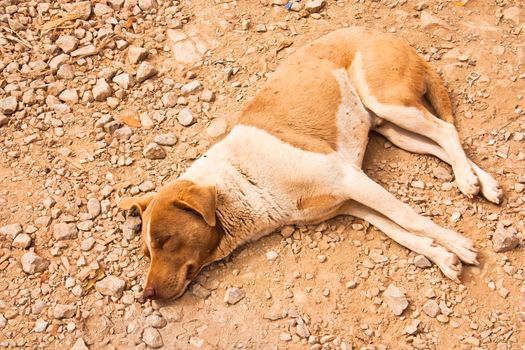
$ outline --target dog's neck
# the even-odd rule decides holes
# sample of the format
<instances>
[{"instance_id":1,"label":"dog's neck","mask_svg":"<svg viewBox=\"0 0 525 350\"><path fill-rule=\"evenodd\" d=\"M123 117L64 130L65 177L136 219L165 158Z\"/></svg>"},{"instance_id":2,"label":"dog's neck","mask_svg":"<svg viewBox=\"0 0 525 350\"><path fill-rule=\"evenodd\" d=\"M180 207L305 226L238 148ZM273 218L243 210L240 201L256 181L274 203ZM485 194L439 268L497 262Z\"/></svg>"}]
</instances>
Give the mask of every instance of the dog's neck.
<instances>
[{"instance_id":1,"label":"dog's neck","mask_svg":"<svg viewBox=\"0 0 525 350\"><path fill-rule=\"evenodd\" d=\"M224 233L216 253L216 261L227 256L244 243L258 239L263 236L268 234L287 223L287 218L282 215L290 211L283 210L282 205L270 189L258 185L261 179L249 169L249 164L243 163L242 158L236 164L231 160L235 159L239 160L239 157L232 157L232 153L243 152L242 147L246 145L242 131L238 131L234 129L226 138L212 147L179 178L192 181L200 185L214 185L217 191L217 207L216 211L219 222L223 229Z\"/></svg>"}]
</instances>

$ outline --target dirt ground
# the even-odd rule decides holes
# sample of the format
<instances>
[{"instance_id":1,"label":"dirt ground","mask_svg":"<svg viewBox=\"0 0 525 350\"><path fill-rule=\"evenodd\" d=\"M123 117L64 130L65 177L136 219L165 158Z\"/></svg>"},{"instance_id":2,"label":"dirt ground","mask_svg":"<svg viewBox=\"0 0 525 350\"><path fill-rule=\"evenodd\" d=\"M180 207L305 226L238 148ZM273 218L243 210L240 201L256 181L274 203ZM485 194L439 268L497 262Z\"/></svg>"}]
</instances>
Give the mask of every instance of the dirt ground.
<instances>
[{"instance_id":1,"label":"dirt ground","mask_svg":"<svg viewBox=\"0 0 525 350\"><path fill-rule=\"evenodd\" d=\"M328 0L323 8L307 12L308 1L299 1L288 11L283 0L239 1L215 0L160 1L148 0L96 0L67 5L65 0L49 2L0 0L0 348L25 349L454 349L525 349L524 219L525 215L525 43L525 6L522 0L419 1L403 0ZM151 191L179 175L223 133L280 62L308 41L345 26L363 26L395 34L407 40L446 80L455 109L456 124L469 157L499 180L505 193L503 203L497 207L480 197L469 200L457 190L449 167L436 159L399 150L375 134L371 138L364 171L398 197L442 226L454 228L474 240L480 251L480 266L464 268L461 285L446 279L436 267L421 268L414 265L415 254L398 245L364 221L342 216L313 227L291 227L238 250L232 257L207 267L179 300L166 303L144 301L141 293L148 262L141 252L136 219L117 209L119 198ZM391 283L402 290L410 304L401 316L394 316L382 294ZM496 254L492 238L496 230L505 230L521 241L517 248ZM245 296L233 306L224 302L225 290L237 286Z\"/></svg>"}]
</instances>

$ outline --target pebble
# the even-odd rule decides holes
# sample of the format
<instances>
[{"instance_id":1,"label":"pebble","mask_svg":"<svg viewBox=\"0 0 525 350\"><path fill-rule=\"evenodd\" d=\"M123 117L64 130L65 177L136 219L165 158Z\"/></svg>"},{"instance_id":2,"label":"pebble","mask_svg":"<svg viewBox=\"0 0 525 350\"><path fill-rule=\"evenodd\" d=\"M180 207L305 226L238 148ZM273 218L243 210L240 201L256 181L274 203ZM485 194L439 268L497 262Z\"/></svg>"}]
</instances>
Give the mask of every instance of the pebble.
<instances>
[{"instance_id":1,"label":"pebble","mask_svg":"<svg viewBox=\"0 0 525 350\"><path fill-rule=\"evenodd\" d=\"M217 118L213 120L212 120L206 130L207 135L213 138L219 137L225 133L227 129L227 123L225 119L221 118Z\"/></svg>"},{"instance_id":2,"label":"pebble","mask_svg":"<svg viewBox=\"0 0 525 350\"><path fill-rule=\"evenodd\" d=\"M13 241L12 245L16 248L20 249L24 249L28 248L31 244L31 236L27 234L23 233L18 235L17 235L15 239Z\"/></svg>"},{"instance_id":3,"label":"pebble","mask_svg":"<svg viewBox=\"0 0 525 350\"><path fill-rule=\"evenodd\" d=\"M200 99L201 101L206 102L213 102L215 99L215 95L213 91L209 90L204 90L201 94Z\"/></svg>"},{"instance_id":4,"label":"pebble","mask_svg":"<svg viewBox=\"0 0 525 350\"><path fill-rule=\"evenodd\" d=\"M193 93L197 91L202 88L202 86L200 82L196 80L194 80L186 84L181 87L181 93L184 95L188 95Z\"/></svg>"},{"instance_id":5,"label":"pebble","mask_svg":"<svg viewBox=\"0 0 525 350\"><path fill-rule=\"evenodd\" d=\"M134 85L134 80L133 76L127 73L122 73L116 76L111 80L123 89L128 89Z\"/></svg>"},{"instance_id":6,"label":"pebble","mask_svg":"<svg viewBox=\"0 0 525 350\"><path fill-rule=\"evenodd\" d=\"M493 247L494 251L499 253L508 251L513 249L519 245L519 239L516 234L517 232L515 228L511 226L511 227L506 228L501 225L499 225L496 229L493 235L492 239Z\"/></svg>"},{"instance_id":7,"label":"pebble","mask_svg":"<svg viewBox=\"0 0 525 350\"><path fill-rule=\"evenodd\" d=\"M120 298L124 290L126 284L124 280L115 276L108 276L96 283L95 288L102 295Z\"/></svg>"},{"instance_id":8,"label":"pebble","mask_svg":"<svg viewBox=\"0 0 525 350\"><path fill-rule=\"evenodd\" d=\"M432 264L425 256L421 255L417 255L414 259L414 265L420 268L428 268L432 266Z\"/></svg>"},{"instance_id":9,"label":"pebble","mask_svg":"<svg viewBox=\"0 0 525 350\"><path fill-rule=\"evenodd\" d=\"M175 133L171 132L169 133L163 134L155 136L154 141L156 143L160 145L167 146L173 146L175 145L177 141L177 137Z\"/></svg>"},{"instance_id":10,"label":"pebble","mask_svg":"<svg viewBox=\"0 0 525 350\"><path fill-rule=\"evenodd\" d=\"M232 305L237 303L245 297L245 292L242 290L236 287L232 287L232 288L227 289L224 296L224 302L228 304Z\"/></svg>"},{"instance_id":11,"label":"pebble","mask_svg":"<svg viewBox=\"0 0 525 350\"><path fill-rule=\"evenodd\" d=\"M60 93L59 98L60 100L69 104L74 104L78 103L79 99L78 93L76 89L66 89Z\"/></svg>"},{"instance_id":12,"label":"pebble","mask_svg":"<svg viewBox=\"0 0 525 350\"><path fill-rule=\"evenodd\" d=\"M152 142L145 147L143 151L143 154L145 158L153 160L162 159L166 157L166 153L164 149L156 143Z\"/></svg>"},{"instance_id":13,"label":"pebble","mask_svg":"<svg viewBox=\"0 0 525 350\"><path fill-rule=\"evenodd\" d=\"M5 114L9 115L14 113L17 109L18 104L16 99L14 96L10 96L1 100L0 101L0 111Z\"/></svg>"},{"instance_id":14,"label":"pebble","mask_svg":"<svg viewBox=\"0 0 525 350\"><path fill-rule=\"evenodd\" d=\"M142 47L130 46L128 49L127 57L130 64L137 64L141 62L147 58L148 54L148 50Z\"/></svg>"},{"instance_id":15,"label":"pebble","mask_svg":"<svg viewBox=\"0 0 525 350\"><path fill-rule=\"evenodd\" d=\"M33 330L36 333L41 333L45 331L46 330L49 323L46 321L42 319L37 319L35 322L35 324Z\"/></svg>"},{"instance_id":16,"label":"pebble","mask_svg":"<svg viewBox=\"0 0 525 350\"><path fill-rule=\"evenodd\" d=\"M72 13L77 13L79 14L81 19L83 20L87 20L90 18L92 11L92 2L90 1L78 1L80 2L75 2L61 5L67 12Z\"/></svg>"},{"instance_id":17,"label":"pebble","mask_svg":"<svg viewBox=\"0 0 525 350\"><path fill-rule=\"evenodd\" d=\"M69 35L62 35L56 40L55 44L66 54L71 52L77 48L79 42L77 38L73 36Z\"/></svg>"},{"instance_id":18,"label":"pebble","mask_svg":"<svg viewBox=\"0 0 525 350\"><path fill-rule=\"evenodd\" d=\"M164 344L161 335L158 330L152 327L146 327L143 332L142 337L142 339L146 345L152 348L159 348L163 346Z\"/></svg>"},{"instance_id":19,"label":"pebble","mask_svg":"<svg viewBox=\"0 0 525 350\"><path fill-rule=\"evenodd\" d=\"M142 82L157 74L158 70L151 64L147 62L142 62L139 66L136 75L136 79L138 82Z\"/></svg>"},{"instance_id":20,"label":"pebble","mask_svg":"<svg viewBox=\"0 0 525 350\"><path fill-rule=\"evenodd\" d=\"M430 299L424 304L422 310L430 317L434 318L439 314L440 310L440 308L438 304L434 299Z\"/></svg>"},{"instance_id":21,"label":"pebble","mask_svg":"<svg viewBox=\"0 0 525 350\"><path fill-rule=\"evenodd\" d=\"M119 140L127 140L133 135L133 131L129 126L125 125L115 130L113 134L114 137Z\"/></svg>"},{"instance_id":22,"label":"pebble","mask_svg":"<svg viewBox=\"0 0 525 350\"><path fill-rule=\"evenodd\" d=\"M138 0L138 5L140 9L144 11L148 11L150 10L158 7L157 1L155 0Z\"/></svg>"},{"instance_id":23,"label":"pebble","mask_svg":"<svg viewBox=\"0 0 525 350\"><path fill-rule=\"evenodd\" d=\"M178 97L175 93L171 92L167 92L162 96L161 101L162 102L164 107L169 108L174 107L177 103Z\"/></svg>"},{"instance_id":24,"label":"pebble","mask_svg":"<svg viewBox=\"0 0 525 350\"><path fill-rule=\"evenodd\" d=\"M452 181L453 179L453 177L451 173L445 168L441 166L437 166L432 169L432 173L435 178L442 181L447 182Z\"/></svg>"},{"instance_id":25,"label":"pebble","mask_svg":"<svg viewBox=\"0 0 525 350\"><path fill-rule=\"evenodd\" d=\"M191 111L188 107L186 107L180 111L177 117L177 119L181 125L185 126L189 126L192 125L195 121L193 115L193 113Z\"/></svg>"},{"instance_id":26,"label":"pebble","mask_svg":"<svg viewBox=\"0 0 525 350\"><path fill-rule=\"evenodd\" d=\"M33 274L41 272L47 269L50 263L47 259L43 258L31 251L24 254L21 258L22 270L28 274Z\"/></svg>"},{"instance_id":27,"label":"pebble","mask_svg":"<svg viewBox=\"0 0 525 350\"><path fill-rule=\"evenodd\" d=\"M53 318L57 319L72 318L76 313L77 308L75 305L63 304L58 304L53 308L52 313Z\"/></svg>"},{"instance_id":28,"label":"pebble","mask_svg":"<svg viewBox=\"0 0 525 350\"><path fill-rule=\"evenodd\" d=\"M270 251L268 251L265 255L267 260L271 261L275 260L279 256L278 253L272 250Z\"/></svg>"},{"instance_id":29,"label":"pebble","mask_svg":"<svg viewBox=\"0 0 525 350\"><path fill-rule=\"evenodd\" d=\"M97 80L96 85L92 88L93 98L97 101L105 101L112 94L112 90L108 83L107 83L105 79L101 78Z\"/></svg>"},{"instance_id":30,"label":"pebble","mask_svg":"<svg viewBox=\"0 0 525 350\"><path fill-rule=\"evenodd\" d=\"M70 350L89 350L89 349L85 343L83 339L84 338L78 338L74 345L73 346Z\"/></svg>"},{"instance_id":31,"label":"pebble","mask_svg":"<svg viewBox=\"0 0 525 350\"><path fill-rule=\"evenodd\" d=\"M6 235L13 239L20 233L23 231L22 226L18 223L12 223L14 224L10 224L0 227L0 234L2 235Z\"/></svg>"},{"instance_id":32,"label":"pebble","mask_svg":"<svg viewBox=\"0 0 525 350\"><path fill-rule=\"evenodd\" d=\"M93 219L100 215L101 211L101 205L97 198L90 198L87 203L87 210L90 217L91 218Z\"/></svg>"},{"instance_id":33,"label":"pebble","mask_svg":"<svg viewBox=\"0 0 525 350\"><path fill-rule=\"evenodd\" d=\"M306 10L310 13L316 13L323 9L326 5L326 1L324 0L314 0L305 4L305 10Z\"/></svg>"},{"instance_id":34,"label":"pebble","mask_svg":"<svg viewBox=\"0 0 525 350\"><path fill-rule=\"evenodd\" d=\"M408 335L413 335L417 333L419 324L420 324L420 321L416 319L415 319L411 321L411 323L407 326L405 328L405 333L410 334Z\"/></svg>"},{"instance_id":35,"label":"pebble","mask_svg":"<svg viewBox=\"0 0 525 350\"><path fill-rule=\"evenodd\" d=\"M68 240L77 238L78 232L78 230L75 224L71 223L60 223L53 225L53 236L56 240L60 241L61 240Z\"/></svg>"},{"instance_id":36,"label":"pebble","mask_svg":"<svg viewBox=\"0 0 525 350\"><path fill-rule=\"evenodd\" d=\"M86 57L94 55L98 53L98 52L97 48L93 45L89 44L89 45L79 48L70 53L71 58L72 57Z\"/></svg>"},{"instance_id":37,"label":"pebble","mask_svg":"<svg viewBox=\"0 0 525 350\"><path fill-rule=\"evenodd\" d=\"M384 292L382 297L392 311L396 316L400 316L408 306L409 303L403 292L397 287L393 284L390 284Z\"/></svg>"},{"instance_id":38,"label":"pebble","mask_svg":"<svg viewBox=\"0 0 525 350\"><path fill-rule=\"evenodd\" d=\"M0 127L1 127L8 124L9 120L10 119L6 116L2 114L0 114Z\"/></svg>"}]
</instances>

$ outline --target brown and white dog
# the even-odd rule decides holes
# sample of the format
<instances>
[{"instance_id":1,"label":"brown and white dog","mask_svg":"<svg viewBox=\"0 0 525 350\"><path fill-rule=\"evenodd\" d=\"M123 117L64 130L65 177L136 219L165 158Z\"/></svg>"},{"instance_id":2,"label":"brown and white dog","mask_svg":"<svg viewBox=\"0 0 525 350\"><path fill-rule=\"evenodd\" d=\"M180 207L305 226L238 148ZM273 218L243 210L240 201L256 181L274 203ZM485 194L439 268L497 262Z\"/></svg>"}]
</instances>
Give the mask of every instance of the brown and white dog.
<instances>
[{"instance_id":1,"label":"brown and white dog","mask_svg":"<svg viewBox=\"0 0 525 350\"><path fill-rule=\"evenodd\" d=\"M452 165L458 189L470 198L480 191L488 201L499 203L502 193L497 181L467 158L454 126L450 100L440 78L414 49L398 38L357 28L348 28L335 31L305 46L286 59L242 113L237 124L225 138L213 146L181 176L161 189L158 194L124 199L119 203L122 209L138 208L142 217L142 232L145 243L145 253L151 260L144 293L149 299L179 297L204 266L225 257L242 244L255 240L285 225L317 223L338 215L351 215L368 221L401 245L427 257L436 264L447 277L458 282L462 267L461 261L468 264L477 264L477 252L471 240L452 230L440 227L428 218L421 216L368 177L361 168L370 130L380 133L394 144L408 151L433 155ZM439 118L433 115L422 103L425 96L431 103Z\"/></svg>"}]
</instances>

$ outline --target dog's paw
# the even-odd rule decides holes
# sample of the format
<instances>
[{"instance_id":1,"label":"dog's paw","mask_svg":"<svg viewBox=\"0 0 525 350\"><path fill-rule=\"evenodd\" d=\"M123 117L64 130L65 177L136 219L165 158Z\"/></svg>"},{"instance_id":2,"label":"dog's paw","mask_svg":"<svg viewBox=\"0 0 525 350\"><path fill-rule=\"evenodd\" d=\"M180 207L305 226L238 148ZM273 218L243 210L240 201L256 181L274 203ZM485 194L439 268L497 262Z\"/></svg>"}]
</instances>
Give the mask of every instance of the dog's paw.
<instances>
[{"instance_id":1,"label":"dog's paw","mask_svg":"<svg viewBox=\"0 0 525 350\"><path fill-rule=\"evenodd\" d=\"M477 260L478 252L474 245L472 240L456 232L452 231L455 234L449 239L443 243L447 248L456 254L459 259L465 263L473 265L478 265L479 263Z\"/></svg>"},{"instance_id":2,"label":"dog's paw","mask_svg":"<svg viewBox=\"0 0 525 350\"><path fill-rule=\"evenodd\" d=\"M458 283L462 283L459 278L462 272L462 263L455 254L448 251L445 248L441 247L440 248L436 255L432 259L434 263L438 266L445 276Z\"/></svg>"},{"instance_id":3,"label":"dog's paw","mask_svg":"<svg viewBox=\"0 0 525 350\"><path fill-rule=\"evenodd\" d=\"M479 178L481 186L481 192L484 197L489 201L495 204L500 204L503 194L502 189L496 179L495 179L489 174L484 172L483 174L480 174Z\"/></svg>"},{"instance_id":4,"label":"dog's paw","mask_svg":"<svg viewBox=\"0 0 525 350\"><path fill-rule=\"evenodd\" d=\"M477 194L479 193L480 189L480 183L478 177L471 171L467 171L469 172L464 172L460 175L456 173L456 183L460 191L464 194L469 198L473 198Z\"/></svg>"}]
</instances>

